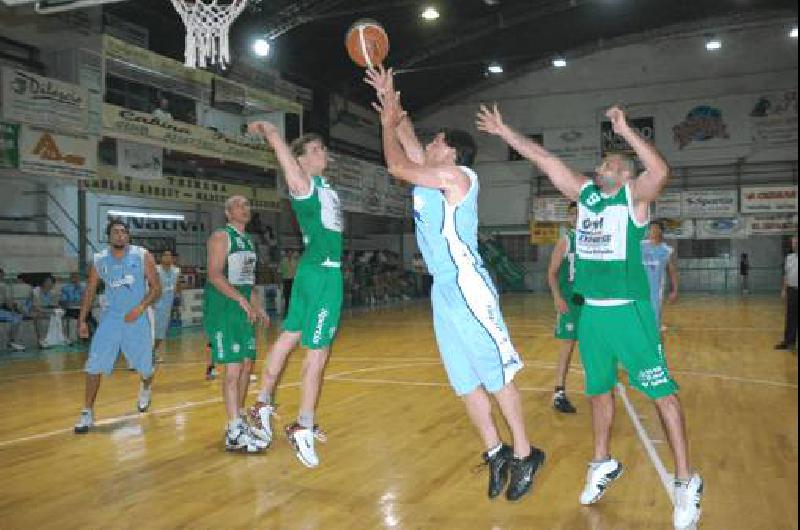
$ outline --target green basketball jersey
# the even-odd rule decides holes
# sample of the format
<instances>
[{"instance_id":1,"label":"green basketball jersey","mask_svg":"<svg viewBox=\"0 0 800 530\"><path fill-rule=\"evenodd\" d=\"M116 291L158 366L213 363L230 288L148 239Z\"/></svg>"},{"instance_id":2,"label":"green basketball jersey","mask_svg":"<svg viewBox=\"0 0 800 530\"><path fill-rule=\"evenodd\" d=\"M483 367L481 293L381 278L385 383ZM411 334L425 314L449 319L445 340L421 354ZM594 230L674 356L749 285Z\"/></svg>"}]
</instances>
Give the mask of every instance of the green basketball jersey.
<instances>
[{"instance_id":1,"label":"green basketball jersey","mask_svg":"<svg viewBox=\"0 0 800 530\"><path fill-rule=\"evenodd\" d=\"M343 223L341 209L338 195L322 176L314 176L311 182L311 188L308 194L302 197L292 197L291 202L295 215L303 235L304 249L299 265L318 265L333 262L338 264L341 259L343 247Z\"/></svg>"},{"instance_id":2,"label":"green basketball jersey","mask_svg":"<svg viewBox=\"0 0 800 530\"><path fill-rule=\"evenodd\" d=\"M218 230L227 233L229 243L228 252L224 267L224 274L229 283L233 286L249 300L255 280L257 257L253 241L248 234L241 233L230 224ZM204 302L208 311L227 310L225 307L229 302L238 305L220 292L211 282L207 282L205 287Z\"/></svg>"},{"instance_id":3,"label":"green basketball jersey","mask_svg":"<svg viewBox=\"0 0 800 530\"><path fill-rule=\"evenodd\" d=\"M579 210L576 231L576 249L577 259L575 289L588 300L649 300L649 287L642 259L640 241L646 236L648 223L640 224L636 223L633 216L633 206L629 184L625 185L612 195L604 195L596 184L589 182L581 190L578 203Z\"/></svg>"},{"instance_id":4,"label":"green basketball jersey","mask_svg":"<svg viewBox=\"0 0 800 530\"><path fill-rule=\"evenodd\" d=\"M576 268L576 233L574 229L570 229L566 234L566 238L568 243L567 250L562 260L559 270L559 288L563 297L567 299L573 294Z\"/></svg>"}]
</instances>

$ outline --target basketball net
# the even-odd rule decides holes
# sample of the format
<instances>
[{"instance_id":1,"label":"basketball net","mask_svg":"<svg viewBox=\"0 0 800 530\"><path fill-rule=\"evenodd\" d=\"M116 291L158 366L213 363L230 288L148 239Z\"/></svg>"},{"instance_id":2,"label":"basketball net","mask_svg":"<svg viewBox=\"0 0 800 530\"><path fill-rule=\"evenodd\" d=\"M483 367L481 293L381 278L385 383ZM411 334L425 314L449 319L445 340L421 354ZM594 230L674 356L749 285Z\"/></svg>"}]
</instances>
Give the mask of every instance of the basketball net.
<instances>
[{"instance_id":1,"label":"basketball net","mask_svg":"<svg viewBox=\"0 0 800 530\"><path fill-rule=\"evenodd\" d=\"M205 68L208 62L219 65L223 70L230 62L229 35L230 26L245 8L248 0L233 0L228 4L220 5L218 0L170 0L186 26L185 53L185 66L194 68L198 67Z\"/></svg>"}]
</instances>

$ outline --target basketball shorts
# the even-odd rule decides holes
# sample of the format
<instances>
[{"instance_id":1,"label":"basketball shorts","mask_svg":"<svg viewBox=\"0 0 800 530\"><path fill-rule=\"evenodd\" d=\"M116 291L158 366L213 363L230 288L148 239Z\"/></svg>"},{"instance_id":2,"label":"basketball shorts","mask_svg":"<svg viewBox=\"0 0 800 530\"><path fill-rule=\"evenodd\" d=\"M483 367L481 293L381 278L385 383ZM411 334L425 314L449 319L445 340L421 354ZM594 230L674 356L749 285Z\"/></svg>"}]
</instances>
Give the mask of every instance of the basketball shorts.
<instances>
[{"instance_id":1,"label":"basketball shorts","mask_svg":"<svg viewBox=\"0 0 800 530\"><path fill-rule=\"evenodd\" d=\"M288 312L282 327L284 331L301 333L301 344L308 349L319 349L327 347L333 342L338 329L343 299L343 279L341 269L337 267L312 266L299 266L292 288Z\"/></svg>"},{"instance_id":2,"label":"basketball shorts","mask_svg":"<svg viewBox=\"0 0 800 530\"><path fill-rule=\"evenodd\" d=\"M586 395L600 395L610 392L616 384L618 363L623 365L628 374L630 384L652 399L658 399L676 393L678 389L668 370L660 335L650 301L635 301L630 303L612 307L587 305L582 308L578 337L581 358L585 373Z\"/></svg>"},{"instance_id":3,"label":"basketball shorts","mask_svg":"<svg viewBox=\"0 0 800 530\"><path fill-rule=\"evenodd\" d=\"M557 312L555 332L555 338L563 340L577 340L578 336L578 327L582 306L572 303L568 297L567 301L568 313Z\"/></svg>"},{"instance_id":4,"label":"basketball shorts","mask_svg":"<svg viewBox=\"0 0 800 530\"><path fill-rule=\"evenodd\" d=\"M501 313L497 293L486 271L478 268L469 268L459 272L457 276L445 278L435 278L431 293L435 335L442 360L451 385L459 396L467 395L482 385L489 393L496 393L512 380L523 364L511 341Z\"/></svg>"},{"instance_id":5,"label":"basketball shorts","mask_svg":"<svg viewBox=\"0 0 800 530\"><path fill-rule=\"evenodd\" d=\"M85 371L90 374L101 374L110 375L120 352L124 354L129 366L137 371L145 378L149 377L153 372L153 340L152 315L149 309L135 321L129 323L124 321L124 315L106 312L102 315L97 329L93 335L86 364Z\"/></svg>"}]
</instances>

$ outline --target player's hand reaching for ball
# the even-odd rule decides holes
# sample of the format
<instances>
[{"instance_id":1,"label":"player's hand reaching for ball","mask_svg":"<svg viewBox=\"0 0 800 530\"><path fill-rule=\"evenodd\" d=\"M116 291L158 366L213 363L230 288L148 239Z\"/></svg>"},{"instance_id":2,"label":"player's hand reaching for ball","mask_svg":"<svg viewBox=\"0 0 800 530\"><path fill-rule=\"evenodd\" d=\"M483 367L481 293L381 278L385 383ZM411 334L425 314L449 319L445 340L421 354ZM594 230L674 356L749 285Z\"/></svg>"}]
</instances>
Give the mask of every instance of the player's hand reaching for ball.
<instances>
[{"instance_id":1,"label":"player's hand reaching for ball","mask_svg":"<svg viewBox=\"0 0 800 530\"><path fill-rule=\"evenodd\" d=\"M387 128L394 128L398 126L406 116L406 112L402 108L400 102L400 93L394 91L383 94L378 93L379 102L373 102L372 106L380 115L382 125Z\"/></svg>"},{"instance_id":2,"label":"player's hand reaching for ball","mask_svg":"<svg viewBox=\"0 0 800 530\"><path fill-rule=\"evenodd\" d=\"M491 110L482 104L476 116L476 125L478 129L484 132L495 135L502 135L506 128L501 114L496 104L493 105Z\"/></svg>"},{"instance_id":3,"label":"player's hand reaching for ball","mask_svg":"<svg viewBox=\"0 0 800 530\"><path fill-rule=\"evenodd\" d=\"M273 124L269 122L265 121L256 121L248 124L248 132L252 134L260 135L267 139L274 134L279 134L278 128Z\"/></svg>"},{"instance_id":4,"label":"player's hand reaching for ball","mask_svg":"<svg viewBox=\"0 0 800 530\"><path fill-rule=\"evenodd\" d=\"M389 68L387 71L382 65L378 65L377 69L373 68L368 68L364 81L375 89L379 98L395 91L393 77L393 69Z\"/></svg>"}]
</instances>

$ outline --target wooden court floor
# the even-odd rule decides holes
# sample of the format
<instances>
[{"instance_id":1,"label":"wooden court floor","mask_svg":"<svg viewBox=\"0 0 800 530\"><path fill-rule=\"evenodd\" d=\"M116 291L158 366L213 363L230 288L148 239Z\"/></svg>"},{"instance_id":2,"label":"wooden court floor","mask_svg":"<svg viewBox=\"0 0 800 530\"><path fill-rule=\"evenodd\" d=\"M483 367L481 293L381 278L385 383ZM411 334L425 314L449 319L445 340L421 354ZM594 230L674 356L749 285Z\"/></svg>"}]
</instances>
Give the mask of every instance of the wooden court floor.
<instances>
[{"instance_id":1,"label":"wooden court floor","mask_svg":"<svg viewBox=\"0 0 800 530\"><path fill-rule=\"evenodd\" d=\"M427 303L415 302L346 315L328 369L317 418L330 437L319 449L322 465L313 471L300 466L285 439L279 437L265 456L227 455L222 448L224 420L219 381L204 381L204 337L195 330L168 340L156 381L151 412L135 413L137 377L122 368L102 383L95 414L100 425L85 437L71 433L82 402L84 352L75 350L4 357L0 362L0 520L1 529L207 529L250 528L302 530L420 529L431 530L671 530L671 508L661 464L671 473L671 460L657 419L649 402L633 390L618 400L612 451L626 466L626 474L597 506L583 509L577 501L591 452L590 421L579 367L574 364L568 383L579 411L575 416L558 415L549 406L557 348L551 332L554 321L551 299L543 295L509 295L502 303L514 342L528 365L517 380L524 393L527 422L535 444L545 449L549 458L531 496L516 504L485 499L486 471L476 471L481 447L459 401L452 394L438 360ZM782 331L783 309L778 298L687 296L666 310L667 349L687 412L694 462L707 479L702 528L710 530L790 530L798 528L798 401L797 356L772 350ZM293 355L277 397L281 425L296 414L300 350ZM275 334L271 331L259 341L260 360Z\"/></svg>"}]
</instances>

